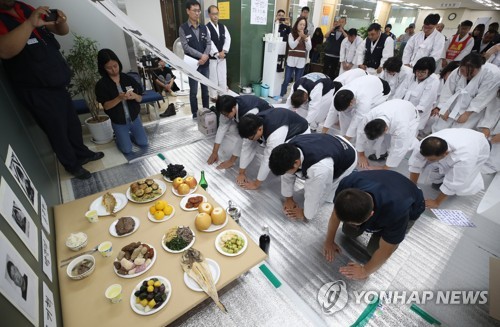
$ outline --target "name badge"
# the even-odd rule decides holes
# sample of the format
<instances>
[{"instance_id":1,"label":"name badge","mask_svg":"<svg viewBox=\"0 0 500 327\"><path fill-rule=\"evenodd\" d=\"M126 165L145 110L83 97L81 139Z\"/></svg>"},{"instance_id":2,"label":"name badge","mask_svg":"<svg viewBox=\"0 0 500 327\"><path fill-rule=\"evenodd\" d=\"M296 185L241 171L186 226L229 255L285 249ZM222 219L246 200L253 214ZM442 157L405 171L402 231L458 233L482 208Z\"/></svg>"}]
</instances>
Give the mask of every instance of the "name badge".
<instances>
[{"instance_id":1,"label":"name badge","mask_svg":"<svg viewBox=\"0 0 500 327\"><path fill-rule=\"evenodd\" d=\"M30 38L29 40L28 38L27 44L30 45L38 43L38 40L35 38Z\"/></svg>"},{"instance_id":2,"label":"name badge","mask_svg":"<svg viewBox=\"0 0 500 327\"><path fill-rule=\"evenodd\" d=\"M186 39L188 39L192 37L192 35L186 35Z\"/></svg>"}]
</instances>

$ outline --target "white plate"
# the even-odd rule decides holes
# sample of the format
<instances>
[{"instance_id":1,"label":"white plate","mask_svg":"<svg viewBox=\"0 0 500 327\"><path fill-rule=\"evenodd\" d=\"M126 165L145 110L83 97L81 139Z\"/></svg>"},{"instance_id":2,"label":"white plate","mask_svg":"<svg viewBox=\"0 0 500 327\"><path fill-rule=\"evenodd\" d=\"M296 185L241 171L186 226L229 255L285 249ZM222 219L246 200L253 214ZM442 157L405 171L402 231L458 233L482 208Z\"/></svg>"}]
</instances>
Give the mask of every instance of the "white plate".
<instances>
[{"instance_id":1,"label":"white plate","mask_svg":"<svg viewBox=\"0 0 500 327\"><path fill-rule=\"evenodd\" d=\"M110 215L106 209L106 207L102 204L103 196L100 196L91 203L89 211L90 210L96 210L98 214L98 216L106 216ZM123 209L126 205L128 201L126 196L124 194L120 193L112 193L112 194L115 198L117 203L116 204L114 211L114 213L116 213Z\"/></svg>"},{"instance_id":2,"label":"white plate","mask_svg":"<svg viewBox=\"0 0 500 327\"><path fill-rule=\"evenodd\" d=\"M185 210L186 211L196 211L199 209L197 208L186 208L186 205L189 199L196 196L202 196L203 198L203 202L207 202L207 198L204 196L200 194L190 194L189 196L185 196L181 199L180 204L181 209Z\"/></svg>"},{"instance_id":3,"label":"white plate","mask_svg":"<svg viewBox=\"0 0 500 327\"><path fill-rule=\"evenodd\" d=\"M212 274L212 278L214 281L214 285L216 285L220 277L220 267L217 262L211 259L207 258L204 259L207 263ZM188 288L189 288L194 291L199 292L204 292L195 280L193 280L185 271L184 276L184 282Z\"/></svg>"},{"instance_id":4,"label":"white plate","mask_svg":"<svg viewBox=\"0 0 500 327\"><path fill-rule=\"evenodd\" d=\"M186 197L188 195L192 194L197 190L198 186L198 184L194 187L196 188L191 188L189 193L185 195L183 195L179 194L175 188L173 187L172 186L172 191L174 195L181 197Z\"/></svg>"},{"instance_id":5,"label":"white plate","mask_svg":"<svg viewBox=\"0 0 500 327\"><path fill-rule=\"evenodd\" d=\"M116 268L115 268L113 264L113 269L116 275L117 275L122 278L131 279L129 278L134 278L143 274L149 270L154 264L158 255L156 251L157 251L154 247L147 243L143 243L141 244L146 244L150 247L154 249L154 254L155 252L154 258L153 256L152 261L148 267L143 271L142 272L130 275L122 275L118 273ZM117 261L116 257L115 260L116 261Z\"/></svg>"},{"instance_id":6,"label":"white plate","mask_svg":"<svg viewBox=\"0 0 500 327\"><path fill-rule=\"evenodd\" d=\"M195 234L193 230L191 230L193 235L193 239L184 249L177 251L169 249L165 244L165 234L163 235L161 243L164 250L171 253L180 253L185 251L192 247L196 239ZM186 227L184 226L178 226L181 227Z\"/></svg>"},{"instance_id":7,"label":"white plate","mask_svg":"<svg viewBox=\"0 0 500 327\"><path fill-rule=\"evenodd\" d=\"M162 181L155 179L154 178L154 182L158 184L159 188L162 190L161 194L159 194L155 197L146 201L137 201L133 199L131 194L130 191L130 186L127 190L126 195L128 199L132 202L137 203L146 203L154 201L161 197L165 192L166 190L166 184Z\"/></svg>"},{"instance_id":8,"label":"white plate","mask_svg":"<svg viewBox=\"0 0 500 327\"><path fill-rule=\"evenodd\" d=\"M165 215L163 219L159 220L155 219L155 217L148 211L147 216L148 214L148 219L153 222L158 223L166 221L173 217L175 213L175 207L172 205L171 205L173 209L172 213L169 216Z\"/></svg>"},{"instance_id":9,"label":"white plate","mask_svg":"<svg viewBox=\"0 0 500 327\"><path fill-rule=\"evenodd\" d=\"M138 229L140 225L140 221L137 217L131 216L130 217L135 221L135 225L134 229L130 232L126 234L122 235L118 235L115 227L119 219L115 220L110 226L109 228L109 232L112 236L117 237L125 237L132 234L133 233Z\"/></svg>"},{"instance_id":10,"label":"white plate","mask_svg":"<svg viewBox=\"0 0 500 327\"><path fill-rule=\"evenodd\" d=\"M161 276L152 276L141 280L136 286L133 290L130 297L130 305L133 311L138 314L141 315L151 315L159 311L160 310L168 303L171 296L172 290L170 281L166 278ZM162 282L169 291L168 291L166 300L163 302L161 306L155 309L150 310L149 312L145 312L136 308L135 303L136 305L136 298L134 294L137 290L139 290L143 282L152 279L152 278L156 278Z\"/></svg>"},{"instance_id":11,"label":"white plate","mask_svg":"<svg viewBox=\"0 0 500 327\"><path fill-rule=\"evenodd\" d=\"M248 240L246 236L241 232L237 230L228 230L221 232L217 237L215 241L215 246L218 251L222 254L226 256L237 256L243 253L246 249L248 245ZM241 237L243 239L245 243L243 247L238 253L234 254L227 253L223 251L222 247L219 245L221 237L228 232L234 233Z\"/></svg>"},{"instance_id":12,"label":"white plate","mask_svg":"<svg viewBox=\"0 0 500 327\"><path fill-rule=\"evenodd\" d=\"M211 224L209 228L205 230L202 231L204 232L214 232L219 230L223 228L227 225L229 216L226 213L226 219L224 223L220 225Z\"/></svg>"},{"instance_id":13,"label":"white plate","mask_svg":"<svg viewBox=\"0 0 500 327\"><path fill-rule=\"evenodd\" d=\"M165 176L163 176L163 179L168 182L171 183L174 181L170 179Z\"/></svg>"}]
</instances>

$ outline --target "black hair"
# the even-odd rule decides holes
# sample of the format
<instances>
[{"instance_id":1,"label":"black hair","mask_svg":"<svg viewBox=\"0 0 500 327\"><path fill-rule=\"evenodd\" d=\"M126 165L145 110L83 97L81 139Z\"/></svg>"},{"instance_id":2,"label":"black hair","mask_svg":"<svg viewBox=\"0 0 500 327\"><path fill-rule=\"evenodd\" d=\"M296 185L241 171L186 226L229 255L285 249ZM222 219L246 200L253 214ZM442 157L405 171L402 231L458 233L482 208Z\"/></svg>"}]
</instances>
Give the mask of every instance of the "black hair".
<instances>
[{"instance_id":1,"label":"black hair","mask_svg":"<svg viewBox=\"0 0 500 327\"><path fill-rule=\"evenodd\" d=\"M6 266L7 272L8 274L11 279L13 279L12 272L11 270L13 266L16 266L10 261L7 262L7 268Z\"/></svg>"},{"instance_id":2,"label":"black hair","mask_svg":"<svg viewBox=\"0 0 500 327\"><path fill-rule=\"evenodd\" d=\"M284 12L282 13L286 14L284 10L283 9L279 9L277 12L278 15L280 12Z\"/></svg>"},{"instance_id":3,"label":"black hair","mask_svg":"<svg viewBox=\"0 0 500 327\"><path fill-rule=\"evenodd\" d=\"M217 98L216 105L216 110L220 113L229 113L233 110L231 109L237 105L237 103L235 97L228 95L222 95Z\"/></svg>"},{"instance_id":4,"label":"black hair","mask_svg":"<svg viewBox=\"0 0 500 327\"><path fill-rule=\"evenodd\" d=\"M353 28L352 28L348 30L347 33L348 35L353 36L357 36L357 29Z\"/></svg>"},{"instance_id":5,"label":"black hair","mask_svg":"<svg viewBox=\"0 0 500 327\"><path fill-rule=\"evenodd\" d=\"M306 12L310 12L310 8L307 6L303 7L302 6L301 12L308 11Z\"/></svg>"},{"instance_id":6,"label":"black hair","mask_svg":"<svg viewBox=\"0 0 500 327\"><path fill-rule=\"evenodd\" d=\"M461 67L465 67L467 70L467 76L469 76L471 72L475 69L480 69L483 63L483 60L481 55L473 52L465 56L460 62L459 66Z\"/></svg>"},{"instance_id":7,"label":"black hair","mask_svg":"<svg viewBox=\"0 0 500 327\"><path fill-rule=\"evenodd\" d=\"M342 83L341 83L337 81L333 81L334 94L336 94L337 91L343 86Z\"/></svg>"},{"instance_id":8,"label":"black hair","mask_svg":"<svg viewBox=\"0 0 500 327\"><path fill-rule=\"evenodd\" d=\"M238 124L238 131L241 138L247 139L255 135L260 127L263 126L263 119L260 117L254 114L247 114L241 118Z\"/></svg>"},{"instance_id":9,"label":"black hair","mask_svg":"<svg viewBox=\"0 0 500 327\"><path fill-rule=\"evenodd\" d=\"M392 30L392 25L391 24L387 24L386 23L385 28L391 28Z\"/></svg>"},{"instance_id":10,"label":"black hair","mask_svg":"<svg viewBox=\"0 0 500 327\"><path fill-rule=\"evenodd\" d=\"M298 17L292 28L292 32L291 33L294 38L298 38L299 36L298 29L298 25L303 19L305 22L305 27L304 31L308 30L307 29L308 24L307 19L303 16L299 16L301 17Z\"/></svg>"},{"instance_id":11,"label":"black hair","mask_svg":"<svg viewBox=\"0 0 500 327\"><path fill-rule=\"evenodd\" d=\"M367 30L368 32L373 30L378 31L382 30L381 29L381 25L377 23L373 23L369 25Z\"/></svg>"},{"instance_id":12,"label":"black hair","mask_svg":"<svg viewBox=\"0 0 500 327\"><path fill-rule=\"evenodd\" d=\"M472 33L473 38L474 36L474 31L478 30L479 34L477 37L483 38L482 37L485 31L485 25L483 24L478 24L474 29Z\"/></svg>"},{"instance_id":13,"label":"black hair","mask_svg":"<svg viewBox=\"0 0 500 327\"><path fill-rule=\"evenodd\" d=\"M446 141L445 140L438 137L431 136L426 138L421 142L420 149L420 151L421 155L425 157L432 156L440 156L444 154L445 154L448 149L448 145Z\"/></svg>"},{"instance_id":14,"label":"black hair","mask_svg":"<svg viewBox=\"0 0 500 327\"><path fill-rule=\"evenodd\" d=\"M215 9L219 10L217 6L215 5L210 5L207 10L208 14L212 13L211 12L212 7L213 8L217 8Z\"/></svg>"},{"instance_id":15,"label":"black hair","mask_svg":"<svg viewBox=\"0 0 500 327\"><path fill-rule=\"evenodd\" d=\"M190 10L192 6L199 6L197 7L201 8L201 6L199 2L195 0L187 0L185 4L185 8L189 10Z\"/></svg>"},{"instance_id":16,"label":"black hair","mask_svg":"<svg viewBox=\"0 0 500 327\"><path fill-rule=\"evenodd\" d=\"M440 19L440 15L438 14L429 14L424 20L424 25L436 25L438 24Z\"/></svg>"},{"instance_id":17,"label":"black hair","mask_svg":"<svg viewBox=\"0 0 500 327\"><path fill-rule=\"evenodd\" d=\"M289 143L285 143L278 146L273 149L269 158L269 167L272 173L278 176L284 175L288 170L292 169L296 160L300 160L300 153L299 149L295 146Z\"/></svg>"},{"instance_id":18,"label":"black hair","mask_svg":"<svg viewBox=\"0 0 500 327\"><path fill-rule=\"evenodd\" d=\"M402 60L398 57L390 57L385 61L382 68L390 72L395 72L399 73L403 64Z\"/></svg>"},{"instance_id":19,"label":"black hair","mask_svg":"<svg viewBox=\"0 0 500 327\"><path fill-rule=\"evenodd\" d=\"M494 22L494 23L489 24L488 29L489 31L493 31L491 30L498 32L499 27L499 23L498 22Z\"/></svg>"},{"instance_id":20,"label":"black hair","mask_svg":"<svg viewBox=\"0 0 500 327\"><path fill-rule=\"evenodd\" d=\"M360 224L366 221L369 217L374 208L373 200L370 194L359 189L353 188L349 188L343 190L335 196L334 209L339 220L343 222Z\"/></svg>"},{"instance_id":21,"label":"black hair","mask_svg":"<svg viewBox=\"0 0 500 327\"><path fill-rule=\"evenodd\" d=\"M291 96L291 104L293 108L298 108L307 101L305 98L306 92L303 90L296 90Z\"/></svg>"},{"instance_id":22,"label":"black hair","mask_svg":"<svg viewBox=\"0 0 500 327\"><path fill-rule=\"evenodd\" d=\"M364 128L364 131L366 135L369 140L374 140L382 136L385 132L387 125L385 121L383 119L377 118L367 123Z\"/></svg>"},{"instance_id":23,"label":"black hair","mask_svg":"<svg viewBox=\"0 0 500 327\"><path fill-rule=\"evenodd\" d=\"M110 61L114 61L118 62L120 74L122 71L123 67L121 62L118 57L112 50L108 49L101 49L98 53L97 57L97 61L98 71L101 76L108 76L108 74L105 68L103 67Z\"/></svg>"},{"instance_id":24,"label":"black hair","mask_svg":"<svg viewBox=\"0 0 500 327\"><path fill-rule=\"evenodd\" d=\"M446 75L446 74L450 73L454 70L459 67L460 63L457 61L451 61L443 68L439 74L440 74L440 78L443 79Z\"/></svg>"},{"instance_id":25,"label":"black hair","mask_svg":"<svg viewBox=\"0 0 500 327\"><path fill-rule=\"evenodd\" d=\"M436 63L434 58L432 57L421 57L415 64L413 68L413 72L415 75L417 70L426 70L430 71L428 76L434 72L436 68Z\"/></svg>"},{"instance_id":26,"label":"black hair","mask_svg":"<svg viewBox=\"0 0 500 327\"><path fill-rule=\"evenodd\" d=\"M473 22L469 20L464 20L466 21L461 22L460 26L464 26L471 27L473 26Z\"/></svg>"},{"instance_id":27,"label":"black hair","mask_svg":"<svg viewBox=\"0 0 500 327\"><path fill-rule=\"evenodd\" d=\"M348 90L341 90L336 93L336 94L334 98L334 105L336 110L339 111L343 111L347 109L354 98L354 94L352 91Z\"/></svg>"}]
</instances>

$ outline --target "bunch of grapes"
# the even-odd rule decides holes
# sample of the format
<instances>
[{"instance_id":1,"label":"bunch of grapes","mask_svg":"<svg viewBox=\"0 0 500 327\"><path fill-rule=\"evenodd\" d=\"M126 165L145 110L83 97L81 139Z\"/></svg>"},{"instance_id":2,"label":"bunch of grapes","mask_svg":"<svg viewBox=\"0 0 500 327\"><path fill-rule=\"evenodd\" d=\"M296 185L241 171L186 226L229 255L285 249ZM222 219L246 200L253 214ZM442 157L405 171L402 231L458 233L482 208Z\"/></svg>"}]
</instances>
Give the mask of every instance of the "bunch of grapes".
<instances>
[{"instance_id":1,"label":"bunch of grapes","mask_svg":"<svg viewBox=\"0 0 500 327\"><path fill-rule=\"evenodd\" d=\"M187 173L184 169L184 165L174 164L169 164L166 170L164 169L161 170L161 174L167 178L171 180L173 180L178 177L180 177L184 178L187 174Z\"/></svg>"}]
</instances>

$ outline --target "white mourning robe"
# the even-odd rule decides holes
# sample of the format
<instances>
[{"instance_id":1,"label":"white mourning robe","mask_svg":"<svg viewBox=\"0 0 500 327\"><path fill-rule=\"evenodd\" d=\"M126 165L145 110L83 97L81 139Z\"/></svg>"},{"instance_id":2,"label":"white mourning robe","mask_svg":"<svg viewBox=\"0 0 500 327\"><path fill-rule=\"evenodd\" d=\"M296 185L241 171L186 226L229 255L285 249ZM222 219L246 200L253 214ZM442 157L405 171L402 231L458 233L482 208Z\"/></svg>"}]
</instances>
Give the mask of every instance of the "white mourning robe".
<instances>
[{"instance_id":1,"label":"white mourning robe","mask_svg":"<svg viewBox=\"0 0 500 327\"><path fill-rule=\"evenodd\" d=\"M412 68L418 60L423 57L433 57L437 63L440 59L442 55L444 49L445 43L445 37L440 32L435 29L426 39L423 31L417 33L409 39L404 49L403 56L402 60L404 65L409 64Z\"/></svg>"}]
</instances>

